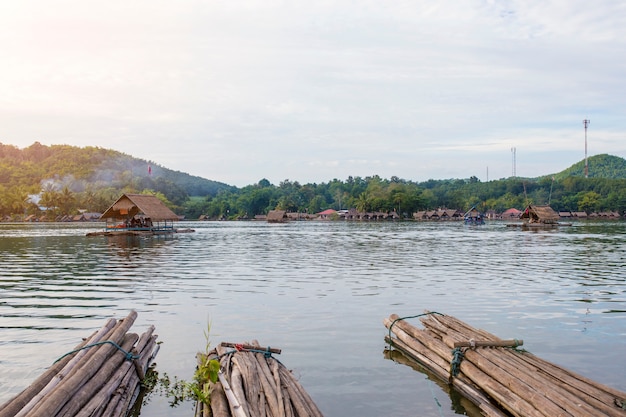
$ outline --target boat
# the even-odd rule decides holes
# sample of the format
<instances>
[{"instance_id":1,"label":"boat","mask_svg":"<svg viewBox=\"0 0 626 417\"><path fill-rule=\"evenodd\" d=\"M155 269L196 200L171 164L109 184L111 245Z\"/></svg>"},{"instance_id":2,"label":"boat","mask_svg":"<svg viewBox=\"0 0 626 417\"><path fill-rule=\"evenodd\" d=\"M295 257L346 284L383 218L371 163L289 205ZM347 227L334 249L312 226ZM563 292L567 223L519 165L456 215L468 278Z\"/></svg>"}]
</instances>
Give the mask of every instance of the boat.
<instances>
[{"instance_id":1,"label":"boat","mask_svg":"<svg viewBox=\"0 0 626 417\"><path fill-rule=\"evenodd\" d=\"M474 206L464 214L464 223L467 225L483 225L485 224L484 219L484 215L480 212Z\"/></svg>"}]
</instances>

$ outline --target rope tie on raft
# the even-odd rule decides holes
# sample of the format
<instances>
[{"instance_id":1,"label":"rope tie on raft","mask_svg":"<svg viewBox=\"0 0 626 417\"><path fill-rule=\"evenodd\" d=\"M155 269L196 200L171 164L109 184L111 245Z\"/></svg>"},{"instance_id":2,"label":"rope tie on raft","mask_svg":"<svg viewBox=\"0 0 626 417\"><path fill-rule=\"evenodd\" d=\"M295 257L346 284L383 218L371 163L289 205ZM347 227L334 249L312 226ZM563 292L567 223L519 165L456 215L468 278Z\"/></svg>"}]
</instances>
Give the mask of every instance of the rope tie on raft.
<instances>
[{"instance_id":1,"label":"rope tie on raft","mask_svg":"<svg viewBox=\"0 0 626 417\"><path fill-rule=\"evenodd\" d=\"M464 357L464 352L462 348L458 347L454 349L453 348L452 353L453 357L450 364L450 380L458 375L460 371L460 366L462 361Z\"/></svg>"},{"instance_id":2,"label":"rope tie on raft","mask_svg":"<svg viewBox=\"0 0 626 417\"><path fill-rule=\"evenodd\" d=\"M242 344L234 344L234 350L227 351L222 354L217 356L216 359L219 360L223 357L239 352L247 352L260 353L264 354L264 358L270 358L278 360L272 356L271 348L269 345L265 350L259 349L247 348Z\"/></svg>"},{"instance_id":3,"label":"rope tie on raft","mask_svg":"<svg viewBox=\"0 0 626 417\"><path fill-rule=\"evenodd\" d=\"M83 347L73 350L63 355L53 362L55 363L67 356L78 352L85 349L106 344L111 344L125 355L125 360L133 360L141 358L139 355L136 355L130 352L125 351L122 347L115 342L110 340L106 340L108 341L103 341L83 346Z\"/></svg>"},{"instance_id":4,"label":"rope tie on raft","mask_svg":"<svg viewBox=\"0 0 626 417\"><path fill-rule=\"evenodd\" d=\"M389 349L387 350L391 350L391 335L392 329L396 322L402 320L421 317L423 316L436 314L439 315L444 316L444 314L437 312L432 311L434 312L429 312L411 316L401 317L398 318L392 321L391 326L390 324L388 332L389 344Z\"/></svg>"}]
</instances>

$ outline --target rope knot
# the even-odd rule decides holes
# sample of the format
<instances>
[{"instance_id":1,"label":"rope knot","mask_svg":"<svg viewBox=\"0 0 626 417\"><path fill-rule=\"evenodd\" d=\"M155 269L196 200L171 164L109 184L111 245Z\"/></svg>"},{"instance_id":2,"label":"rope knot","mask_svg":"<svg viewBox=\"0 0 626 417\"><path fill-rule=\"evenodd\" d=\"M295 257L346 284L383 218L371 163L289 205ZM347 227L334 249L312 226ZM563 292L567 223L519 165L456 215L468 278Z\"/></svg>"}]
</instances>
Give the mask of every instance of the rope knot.
<instances>
[{"instance_id":1,"label":"rope knot","mask_svg":"<svg viewBox=\"0 0 626 417\"><path fill-rule=\"evenodd\" d=\"M463 348L458 347L454 349L453 348L452 353L453 357L451 361L450 368L450 379L457 376L459 374L460 370L460 366L462 361L464 357L464 353L462 349Z\"/></svg>"}]
</instances>

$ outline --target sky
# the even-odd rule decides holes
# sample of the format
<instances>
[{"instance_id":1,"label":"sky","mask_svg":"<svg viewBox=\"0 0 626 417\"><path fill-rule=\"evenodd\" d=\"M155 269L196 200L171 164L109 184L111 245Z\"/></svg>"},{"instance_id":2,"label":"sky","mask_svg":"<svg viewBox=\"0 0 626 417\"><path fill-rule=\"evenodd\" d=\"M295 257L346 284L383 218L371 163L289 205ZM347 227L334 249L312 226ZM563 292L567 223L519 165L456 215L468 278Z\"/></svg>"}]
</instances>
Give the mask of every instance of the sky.
<instances>
[{"instance_id":1,"label":"sky","mask_svg":"<svg viewBox=\"0 0 626 417\"><path fill-rule=\"evenodd\" d=\"M0 142L23 148L35 143L111 148L164 167L240 187L266 179L276 185L286 180L312 184L359 176L397 177L413 181L478 177L481 182L515 176L535 177L559 172L585 159L585 142L588 156L606 153L626 158L626 3L612 0L585 1L563 0L316 1L110 0L98 2L79 0L22 0L0 2ZM590 120L585 141L584 119Z\"/></svg>"}]
</instances>

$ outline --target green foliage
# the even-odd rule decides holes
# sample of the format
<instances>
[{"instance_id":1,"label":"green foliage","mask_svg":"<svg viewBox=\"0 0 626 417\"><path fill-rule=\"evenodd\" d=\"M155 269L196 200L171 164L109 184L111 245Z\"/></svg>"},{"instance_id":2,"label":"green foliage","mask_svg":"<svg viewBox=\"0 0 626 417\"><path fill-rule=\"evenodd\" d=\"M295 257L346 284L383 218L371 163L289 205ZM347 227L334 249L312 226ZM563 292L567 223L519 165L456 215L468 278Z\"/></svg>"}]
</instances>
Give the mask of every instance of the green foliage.
<instances>
[{"instance_id":1,"label":"green foliage","mask_svg":"<svg viewBox=\"0 0 626 417\"><path fill-rule=\"evenodd\" d=\"M250 219L275 209L314 214L329 208L337 210L355 208L360 211L394 211L404 218L411 218L414 212L439 208L451 208L465 211L474 206L481 211L493 210L499 213L511 207L522 209L528 204L549 204L557 211L617 211L621 214L626 211L626 160L610 155L598 155L589 158L589 178L584 178L584 160L560 173L534 179L510 178L482 183L476 176L465 179L431 180L415 182L394 177L384 179L376 175L369 177L349 177L345 181L334 179L327 183L303 184L287 179L274 186L265 177L256 184L238 188L167 169L153 163L110 150L94 147L79 148L65 145L46 146L36 143L22 150L13 146L0 144L0 216L19 219L29 214L43 215L38 206L46 207L45 215L50 220L77 213L81 209L91 212L104 212L123 192L156 194L168 207L189 219L197 219L202 215L212 219ZM38 202L31 199L37 194Z\"/></svg>"},{"instance_id":2,"label":"green foliage","mask_svg":"<svg viewBox=\"0 0 626 417\"><path fill-rule=\"evenodd\" d=\"M209 357L210 345L210 321L204 333L206 342L204 352L198 354L199 364L194 374L193 380L190 382L180 379L177 376L171 377L165 372L162 377L155 376L151 377L152 381L150 383L154 390L167 397L171 407L175 407L186 401L199 401L208 405L210 404L210 392L211 384L215 384L218 380L218 376L220 369L220 362Z\"/></svg>"},{"instance_id":3,"label":"green foliage","mask_svg":"<svg viewBox=\"0 0 626 417\"><path fill-rule=\"evenodd\" d=\"M24 216L28 214L44 215L37 206L46 207L45 215L51 221L61 216L78 214L80 208L89 212L104 212L123 192L136 193L147 192L163 197L167 205L175 211L180 211L191 195L216 195L222 190L228 190L234 187L171 170L159 166L151 162L131 157L120 152L94 147L81 148L65 145L46 146L37 142L22 150L14 146L0 143L0 216ZM29 201L29 195L38 195L37 202Z\"/></svg>"}]
</instances>

